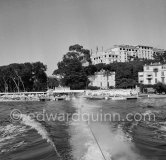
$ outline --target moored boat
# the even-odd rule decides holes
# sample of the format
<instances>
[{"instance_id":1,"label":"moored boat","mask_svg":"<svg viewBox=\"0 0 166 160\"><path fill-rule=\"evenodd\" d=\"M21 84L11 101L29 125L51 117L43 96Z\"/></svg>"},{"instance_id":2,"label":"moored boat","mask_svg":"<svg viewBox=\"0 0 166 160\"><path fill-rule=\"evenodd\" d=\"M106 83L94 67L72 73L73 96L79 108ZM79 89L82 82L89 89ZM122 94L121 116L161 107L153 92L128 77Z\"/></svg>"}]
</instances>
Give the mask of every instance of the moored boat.
<instances>
[{"instance_id":1,"label":"moored boat","mask_svg":"<svg viewBox=\"0 0 166 160\"><path fill-rule=\"evenodd\" d=\"M65 100L66 98L67 97L63 95L61 96L57 96L53 97L55 98L55 101L61 100Z\"/></svg>"},{"instance_id":2,"label":"moored boat","mask_svg":"<svg viewBox=\"0 0 166 160\"><path fill-rule=\"evenodd\" d=\"M130 96L125 98L128 100L131 100L138 99L138 96Z\"/></svg>"},{"instance_id":3,"label":"moored boat","mask_svg":"<svg viewBox=\"0 0 166 160\"><path fill-rule=\"evenodd\" d=\"M50 101L52 99L45 97L43 97L38 100L42 101Z\"/></svg>"},{"instance_id":4,"label":"moored boat","mask_svg":"<svg viewBox=\"0 0 166 160\"><path fill-rule=\"evenodd\" d=\"M111 100L126 100L126 97L111 97Z\"/></svg>"},{"instance_id":5,"label":"moored boat","mask_svg":"<svg viewBox=\"0 0 166 160\"><path fill-rule=\"evenodd\" d=\"M87 99L94 100L101 100L105 98L104 96L86 96Z\"/></svg>"}]
</instances>

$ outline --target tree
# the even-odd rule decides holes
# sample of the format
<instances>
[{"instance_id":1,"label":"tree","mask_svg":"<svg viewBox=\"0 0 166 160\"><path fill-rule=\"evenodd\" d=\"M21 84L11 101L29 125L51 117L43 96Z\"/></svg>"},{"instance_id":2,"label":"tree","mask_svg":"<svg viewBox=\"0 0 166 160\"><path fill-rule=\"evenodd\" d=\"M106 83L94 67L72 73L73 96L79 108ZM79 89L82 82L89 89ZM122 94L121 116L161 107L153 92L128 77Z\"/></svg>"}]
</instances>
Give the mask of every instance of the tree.
<instances>
[{"instance_id":1,"label":"tree","mask_svg":"<svg viewBox=\"0 0 166 160\"><path fill-rule=\"evenodd\" d=\"M48 85L49 86L47 87L52 89L59 86L59 81L54 77L48 77L48 81L47 79L48 83L47 81Z\"/></svg>"},{"instance_id":2,"label":"tree","mask_svg":"<svg viewBox=\"0 0 166 160\"><path fill-rule=\"evenodd\" d=\"M97 72L97 69L95 65L90 65L86 67L84 67L84 70L87 76L94 75L95 72Z\"/></svg>"},{"instance_id":3,"label":"tree","mask_svg":"<svg viewBox=\"0 0 166 160\"><path fill-rule=\"evenodd\" d=\"M45 72L46 72L47 68L47 66L40 62L34 62L36 63L32 63L32 73L33 77L32 75L33 83L33 90L37 91L46 90L47 86L47 76Z\"/></svg>"},{"instance_id":4,"label":"tree","mask_svg":"<svg viewBox=\"0 0 166 160\"><path fill-rule=\"evenodd\" d=\"M154 85L154 90L155 88L156 92L160 93L164 93L162 92L166 93L166 85L160 82Z\"/></svg>"},{"instance_id":5,"label":"tree","mask_svg":"<svg viewBox=\"0 0 166 160\"><path fill-rule=\"evenodd\" d=\"M46 71L46 67L43 63L39 62L34 62L36 63L20 63L22 64L15 63L5 66L1 66L0 69L0 84L1 92L11 92L28 91L41 91L46 89L47 81L47 76L45 72Z\"/></svg>"},{"instance_id":6,"label":"tree","mask_svg":"<svg viewBox=\"0 0 166 160\"><path fill-rule=\"evenodd\" d=\"M83 89L85 88L88 81L88 78L84 70L84 68L82 65L82 56L83 47L79 45L69 46L69 52L63 56L63 60L58 63L58 69L53 72L53 75L60 75L61 79L61 85L70 87L72 89Z\"/></svg>"},{"instance_id":7,"label":"tree","mask_svg":"<svg viewBox=\"0 0 166 160\"><path fill-rule=\"evenodd\" d=\"M129 88L134 88L137 83L135 80L128 78L130 79L125 78L121 78L123 79L119 80L119 84L117 84L117 87L120 88L126 88L124 89Z\"/></svg>"},{"instance_id":8,"label":"tree","mask_svg":"<svg viewBox=\"0 0 166 160\"><path fill-rule=\"evenodd\" d=\"M154 58L156 62L158 62L165 63L166 61L166 51L160 51L162 52L157 52L154 54Z\"/></svg>"},{"instance_id":9,"label":"tree","mask_svg":"<svg viewBox=\"0 0 166 160\"><path fill-rule=\"evenodd\" d=\"M83 46L82 46L78 44L74 44L76 45L69 46L69 52L70 56L72 51L73 52L77 53L78 56L80 61L83 61L81 62L85 61L89 62L91 65L90 51L88 49L84 49Z\"/></svg>"}]
</instances>

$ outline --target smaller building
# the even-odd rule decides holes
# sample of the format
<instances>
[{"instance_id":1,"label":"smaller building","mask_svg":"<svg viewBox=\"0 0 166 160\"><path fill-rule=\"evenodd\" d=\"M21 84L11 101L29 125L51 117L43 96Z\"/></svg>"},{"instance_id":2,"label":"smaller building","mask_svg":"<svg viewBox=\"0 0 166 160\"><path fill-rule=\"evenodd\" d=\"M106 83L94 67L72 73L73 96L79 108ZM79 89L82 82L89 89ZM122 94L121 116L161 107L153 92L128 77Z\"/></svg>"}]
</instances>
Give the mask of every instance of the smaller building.
<instances>
[{"instance_id":1,"label":"smaller building","mask_svg":"<svg viewBox=\"0 0 166 160\"><path fill-rule=\"evenodd\" d=\"M153 85L159 82L164 83L166 83L166 64L163 65L159 63L153 63L155 64L145 65L143 68L143 72L138 72L138 82L145 85Z\"/></svg>"},{"instance_id":2,"label":"smaller building","mask_svg":"<svg viewBox=\"0 0 166 160\"><path fill-rule=\"evenodd\" d=\"M115 72L105 71L106 70L102 70L98 72L95 72L95 74L91 76L89 76L90 83L89 86L93 86L100 87L102 89L107 89L111 87L115 87Z\"/></svg>"}]
</instances>

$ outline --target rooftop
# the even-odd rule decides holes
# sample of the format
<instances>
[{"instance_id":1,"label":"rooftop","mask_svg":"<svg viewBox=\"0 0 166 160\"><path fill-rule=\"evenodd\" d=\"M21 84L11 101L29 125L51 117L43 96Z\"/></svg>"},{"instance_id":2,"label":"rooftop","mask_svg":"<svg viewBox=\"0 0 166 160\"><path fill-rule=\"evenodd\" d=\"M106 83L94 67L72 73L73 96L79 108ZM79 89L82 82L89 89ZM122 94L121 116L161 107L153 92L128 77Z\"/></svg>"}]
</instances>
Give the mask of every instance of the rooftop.
<instances>
[{"instance_id":1,"label":"rooftop","mask_svg":"<svg viewBox=\"0 0 166 160\"><path fill-rule=\"evenodd\" d=\"M118 48L117 47L121 48L134 49L136 48L136 46L128 45L114 45L114 48Z\"/></svg>"},{"instance_id":2,"label":"rooftop","mask_svg":"<svg viewBox=\"0 0 166 160\"><path fill-rule=\"evenodd\" d=\"M153 49L153 47L152 46L144 45L137 45L137 47L145 47Z\"/></svg>"}]
</instances>

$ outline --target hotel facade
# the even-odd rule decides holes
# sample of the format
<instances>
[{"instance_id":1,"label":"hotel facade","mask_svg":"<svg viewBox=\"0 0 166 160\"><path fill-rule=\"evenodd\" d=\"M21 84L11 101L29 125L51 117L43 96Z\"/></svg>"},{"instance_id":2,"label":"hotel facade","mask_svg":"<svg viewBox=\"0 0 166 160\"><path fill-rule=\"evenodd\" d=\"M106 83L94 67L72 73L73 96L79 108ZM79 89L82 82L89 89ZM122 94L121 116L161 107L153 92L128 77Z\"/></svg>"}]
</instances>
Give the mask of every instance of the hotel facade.
<instances>
[{"instance_id":1,"label":"hotel facade","mask_svg":"<svg viewBox=\"0 0 166 160\"><path fill-rule=\"evenodd\" d=\"M115 62L128 62L133 60L137 58L140 59L153 59L153 57L154 53L158 52L162 52L164 51L163 49L159 49L148 46L138 45L139 46L123 45L114 45L113 47L105 51L97 51L91 54L91 58L92 64L104 63L107 64Z\"/></svg>"},{"instance_id":2,"label":"hotel facade","mask_svg":"<svg viewBox=\"0 0 166 160\"><path fill-rule=\"evenodd\" d=\"M138 72L138 82L145 85L153 85L159 82L164 83L166 83L166 64L162 65L159 63L157 64L156 62L155 64L147 65L146 64L143 68L143 72Z\"/></svg>"}]
</instances>

